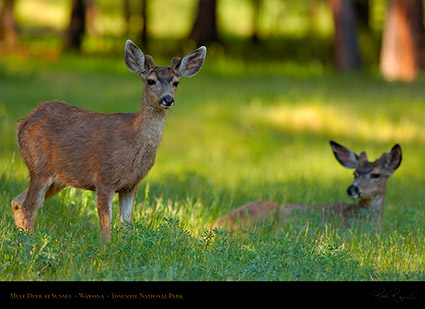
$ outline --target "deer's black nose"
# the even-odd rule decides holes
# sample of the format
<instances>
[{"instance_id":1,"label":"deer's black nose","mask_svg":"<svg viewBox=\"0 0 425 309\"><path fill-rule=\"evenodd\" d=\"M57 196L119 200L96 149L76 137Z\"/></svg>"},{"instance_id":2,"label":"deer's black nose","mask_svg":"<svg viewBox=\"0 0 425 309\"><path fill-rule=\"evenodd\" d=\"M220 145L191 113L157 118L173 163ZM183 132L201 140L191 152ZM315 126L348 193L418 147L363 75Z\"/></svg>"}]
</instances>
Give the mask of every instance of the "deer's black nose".
<instances>
[{"instance_id":1,"label":"deer's black nose","mask_svg":"<svg viewBox=\"0 0 425 309\"><path fill-rule=\"evenodd\" d=\"M174 98L169 95L167 95L162 98L162 104L165 106L169 107L173 105L174 105Z\"/></svg>"},{"instance_id":2,"label":"deer's black nose","mask_svg":"<svg viewBox=\"0 0 425 309\"><path fill-rule=\"evenodd\" d=\"M350 197L354 197L355 198L359 196L359 188L357 186L351 185L347 188L347 193Z\"/></svg>"}]
</instances>

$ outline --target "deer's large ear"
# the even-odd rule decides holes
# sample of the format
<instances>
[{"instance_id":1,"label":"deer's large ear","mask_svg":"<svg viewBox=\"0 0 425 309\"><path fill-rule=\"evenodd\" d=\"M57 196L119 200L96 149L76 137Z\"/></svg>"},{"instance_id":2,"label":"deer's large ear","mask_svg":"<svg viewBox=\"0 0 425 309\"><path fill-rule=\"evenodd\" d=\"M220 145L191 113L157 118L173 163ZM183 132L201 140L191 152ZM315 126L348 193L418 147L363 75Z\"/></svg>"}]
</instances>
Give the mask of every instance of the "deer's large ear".
<instances>
[{"instance_id":1,"label":"deer's large ear","mask_svg":"<svg viewBox=\"0 0 425 309\"><path fill-rule=\"evenodd\" d=\"M395 144L397 145L394 145L390 152L388 154L387 159L384 166L391 174L400 166L402 159L402 152L401 147L399 144Z\"/></svg>"},{"instance_id":2,"label":"deer's large ear","mask_svg":"<svg viewBox=\"0 0 425 309\"><path fill-rule=\"evenodd\" d=\"M356 154L351 150L331 140L330 145L336 158L340 164L347 168L353 169L357 168L357 166L359 158L357 154Z\"/></svg>"},{"instance_id":3,"label":"deer's large ear","mask_svg":"<svg viewBox=\"0 0 425 309\"><path fill-rule=\"evenodd\" d=\"M184 56L179 63L175 65L175 70L179 77L191 77L197 74L200 70L204 62L206 54L206 50L207 50L205 46L202 46L197 49Z\"/></svg>"},{"instance_id":4,"label":"deer's large ear","mask_svg":"<svg viewBox=\"0 0 425 309\"><path fill-rule=\"evenodd\" d=\"M176 57L172 58L172 59L170 63L170 68L175 71L177 72L178 69L181 63L181 58L179 57Z\"/></svg>"},{"instance_id":5,"label":"deer's large ear","mask_svg":"<svg viewBox=\"0 0 425 309\"><path fill-rule=\"evenodd\" d=\"M125 62L129 70L133 72L138 74L143 77L149 70L149 65L145 60L145 56L141 50L130 40L127 40L125 46Z\"/></svg>"}]
</instances>

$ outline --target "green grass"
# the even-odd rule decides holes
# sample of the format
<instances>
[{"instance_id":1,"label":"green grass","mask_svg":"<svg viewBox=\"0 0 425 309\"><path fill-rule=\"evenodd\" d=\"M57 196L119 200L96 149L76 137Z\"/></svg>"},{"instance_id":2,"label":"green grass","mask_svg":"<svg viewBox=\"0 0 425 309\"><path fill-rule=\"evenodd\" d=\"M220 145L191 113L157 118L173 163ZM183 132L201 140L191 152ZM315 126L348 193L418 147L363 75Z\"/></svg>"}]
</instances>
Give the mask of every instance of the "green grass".
<instances>
[{"instance_id":1,"label":"green grass","mask_svg":"<svg viewBox=\"0 0 425 309\"><path fill-rule=\"evenodd\" d=\"M121 237L117 198L114 202L112 242L104 247L99 245L99 227L94 193L68 188L40 208L33 235L15 229L10 201L28 186L28 173L17 151L15 136L16 122L43 100L57 99L100 112L135 112L140 106L141 84L138 78L127 70L122 59L80 57L69 55L55 61L8 56L0 61L0 280L425 280L425 217L423 209L425 197L424 155L425 135L425 82L423 78L410 84L388 83L373 75L337 75L314 63L303 67L288 63L270 62L246 63L237 60L209 57L199 76L181 81L176 98L176 105L169 113L162 143L159 148L156 163L148 176L139 186L130 234ZM351 172L340 166L334 158L328 144L330 138L359 152L366 149L371 159L399 142L403 149L403 162L389 182L382 233L356 222L351 230L344 229L338 220L325 224L313 216L276 225L265 225L256 230L232 234L221 230L210 231L211 224L221 215L244 203L261 199L302 203L341 201L350 202L345 192L352 179ZM169 60L158 60L158 64L166 64Z\"/></svg>"}]
</instances>

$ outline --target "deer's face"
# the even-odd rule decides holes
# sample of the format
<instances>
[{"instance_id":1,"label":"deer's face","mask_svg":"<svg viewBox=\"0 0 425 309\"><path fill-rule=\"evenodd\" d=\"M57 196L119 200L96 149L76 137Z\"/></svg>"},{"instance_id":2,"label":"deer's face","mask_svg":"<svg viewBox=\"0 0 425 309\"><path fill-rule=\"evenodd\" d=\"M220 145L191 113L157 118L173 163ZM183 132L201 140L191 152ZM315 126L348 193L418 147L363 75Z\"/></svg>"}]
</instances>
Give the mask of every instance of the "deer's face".
<instances>
[{"instance_id":1,"label":"deer's face","mask_svg":"<svg viewBox=\"0 0 425 309\"><path fill-rule=\"evenodd\" d=\"M378 161L370 162L368 161L365 152L361 153L357 168L354 172L354 180L352 184L347 188L347 193L351 198L355 198L370 199L378 195L382 194L383 190L385 191L387 180L389 175L383 171L381 166Z\"/></svg>"},{"instance_id":2,"label":"deer's face","mask_svg":"<svg viewBox=\"0 0 425 309\"><path fill-rule=\"evenodd\" d=\"M186 55L182 59L178 57L174 57L171 61L169 67L164 67L156 66L153 59L150 55L146 55L132 42L128 40L125 47L125 62L128 68L133 72L139 74L144 83L144 90L148 99L148 103L154 106L165 110L174 105L174 97L176 89L179 84L179 79L183 77L191 77L197 74L202 67L206 54L206 47L202 46Z\"/></svg>"},{"instance_id":3,"label":"deer's face","mask_svg":"<svg viewBox=\"0 0 425 309\"><path fill-rule=\"evenodd\" d=\"M151 70L144 81L144 90L149 97L149 102L157 107L164 109L168 109L173 106L175 102L174 99L175 92L179 84L179 80L176 74L171 68L167 67L156 67Z\"/></svg>"},{"instance_id":4,"label":"deer's face","mask_svg":"<svg viewBox=\"0 0 425 309\"><path fill-rule=\"evenodd\" d=\"M331 140L330 144L336 158L340 164L347 168L354 169L354 181L347 189L347 193L351 198L370 199L385 193L387 180L400 165L402 157L402 153L400 145L396 144L389 153L383 153L380 158L372 162L368 161L366 153L362 152L359 156L349 149L332 141Z\"/></svg>"}]
</instances>

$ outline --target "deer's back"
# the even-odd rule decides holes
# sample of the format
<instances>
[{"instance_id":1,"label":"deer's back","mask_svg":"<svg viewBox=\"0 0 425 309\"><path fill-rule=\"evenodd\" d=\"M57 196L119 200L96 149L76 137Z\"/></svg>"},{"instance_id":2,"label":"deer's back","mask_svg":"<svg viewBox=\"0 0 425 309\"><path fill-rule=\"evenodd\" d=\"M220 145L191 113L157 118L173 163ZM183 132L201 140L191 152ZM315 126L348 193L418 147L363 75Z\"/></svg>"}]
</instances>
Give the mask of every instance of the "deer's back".
<instances>
[{"instance_id":1,"label":"deer's back","mask_svg":"<svg viewBox=\"0 0 425 309\"><path fill-rule=\"evenodd\" d=\"M357 206L356 204L335 203L319 204L280 204L276 202L266 201L256 201L241 206L217 220L214 225L228 229L233 229L241 227L248 227L253 225L253 224L269 220L276 222L289 219L291 215L300 216L305 210L308 214L315 211L324 214L324 220L327 221L329 216L341 215L344 222L356 216Z\"/></svg>"},{"instance_id":2,"label":"deer's back","mask_svg":"<svg viewBox=\"0 0 425 309\"><path fill-rule=\"evenodd\" d=\"M256 201L241 206L237 208L228 214L224 215L215 222L215 226L223 227L229 229L233 229L239 227L246 227L250 226L256 222L262 221L279 214L280 208L278 202L262 201Z\"/></svg>"}]
</instances>

